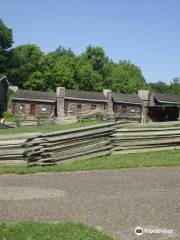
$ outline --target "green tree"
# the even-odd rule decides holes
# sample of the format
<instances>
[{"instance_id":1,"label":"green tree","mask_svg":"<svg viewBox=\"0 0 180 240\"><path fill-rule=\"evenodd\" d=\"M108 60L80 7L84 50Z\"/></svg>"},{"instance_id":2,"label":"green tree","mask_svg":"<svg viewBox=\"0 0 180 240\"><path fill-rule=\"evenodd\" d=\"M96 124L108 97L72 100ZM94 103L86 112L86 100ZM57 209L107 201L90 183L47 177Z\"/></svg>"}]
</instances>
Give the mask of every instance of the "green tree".
<instances>
[{"instance_id":1,"label":"green tree","mask_svg":"<svg viewBox=\"0 0 180 240\"><path fill-rule=\"evenodd\" d=\"M72 48L69 48L67 49L60 45L54 52L51 53L54 54L58 56L68 55L69 56L75 56L75 55L71 49Z\"/></svg>"},{"instance_id":2,"label":"green tree","mask_svg":"<svg viewBox=\"0 0 180 240\"><path fill-rule=\"evenodd\" d=\"M84 58L79 58L77 62L76 69L75 77L76 81L76 88L84 90L94 90L99 91L103 89L103 85L102 78L101 74L94 70L91 64L83 59Z\"/></svg>"},{"instance_id":3,"label":"green tree","mask_svg":"<svg viewBox=\"0 0 180 240\"><path fill-rule=\"evenodd\" d=\"M0 18L0 51L9 49L12 45L13 44L13 40L12 29L8 28Z\"/></svg>"},{"instance_id":4,"label":"green tree","mask_svg":"<svg viewBox=\"0 0 180 240\"><path fill-rule=\"evenodd\" d=\"M2 20L0 18L0 73L6 73L8 69L9 65L9 61L10 53L9 48L12 46L13 42L13 37L12 30L6 26Z\"/></svg>"},{"instance_id":5,"label":"green tree","mask_svg":"<svg viewBox=\"0 0 180 240\"><path fill-rule=\"evenodd\" d=\"M27 86L26 83L30 79L32 74L39 71L40 73L43 69L44 65L44 56L40 48L33 44L29 44L25 45L22 45L17 47L13 49L11 54L12 54L10 61L11 61L11 68L8 73L9 73L9 79L12 81L10 82L14 85L18 85L21 89L25 86Z\"/></svg>"},{"instance_id":6,"label":"green tree","mask_svg":"<svg viewBox=\"0 0 180 240\"><path fill-rule=\"evenodd\" d=\"M86 48L85 54L84 52L82 55L86 59L91 63L94 70L101 72L102 69L108 61L107 55L106 57L104 50L102 49L104 48L98 47L94 47L90 45Z\"/></svg>"},{"instance_id":7,"label":"green tree","mask_svg":"<svg viewBox=\"0 0 180 240\"><path fill-rule=\"evenodd\" d=\"M117 92L128 93L137 93L138 89L141 89L146 87L146 83L144 78L141 72L140 68L139 68L133 64L128 61L120 61L119 64L115 65L111 74L107 77L106 81L110 84L112 90Z\"/></svg>"},{"instance_id":8,"label":"green tree","mask_svg":"<svg viewBox=\"0 0 180 240\"><path fill-rule=\"evenodd\" d=\"M172 82L170 84L169 89L169 93L172 94L176 95L180 95L180 78L176 77L178 78L173 78Z\"/></svg>"},{"instance_id":9,"label":"green tree","mask_svg":"<svg viewBox=\"0 0 180 240\"><path fill-rule=\"evenodd\" d=\"M154 92L163 93L168 93L169 91L169 84L168 86L165 82L161 81L159 81L155 83L149 83L150 87Z\"/></svg>"},{"instance_id":10,"label":"green tree","mask_svg":"<svg viewBox=\"0 0 180 240\"><path fill-rule=\"evenodd\" d=\"M27 81L25 81L25 83L23 85L24 88L27 89L31 90L46 91L46 83L44 77L42 73L38 71L34 72L29 76L29 77Z\"/></svg>"},{"instance_id":11,"label":"green tree","mask_svg":"<svg viewBox=\"0 0 180 240\"><path fill-rule=\"evenodd\" d=\"M65 55L59 56L49 53L51 54L46 55L45 58L45 65L43 70L43 74L45 81L47 90L48 89L55 90L56 87L59 86L63 86L67 88L74 88L75 86L75 80L76 62L76 58L73 56Z\"/></svg>"}]
</instances>

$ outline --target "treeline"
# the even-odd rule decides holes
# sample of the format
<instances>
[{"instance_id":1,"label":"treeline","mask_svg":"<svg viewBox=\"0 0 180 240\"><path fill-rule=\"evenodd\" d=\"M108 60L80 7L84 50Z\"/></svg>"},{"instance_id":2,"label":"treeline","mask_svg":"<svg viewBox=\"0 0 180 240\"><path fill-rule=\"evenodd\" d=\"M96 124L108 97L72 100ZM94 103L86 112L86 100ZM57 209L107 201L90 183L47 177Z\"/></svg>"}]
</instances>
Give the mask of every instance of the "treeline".
<instances>
[{"instance_id":1,"label":"treeline","mask_svg":"<svg viewBox=\"0 0 180 240\"><path fill-rule=\"evenodd\" d=\"M82 54L76 55L70 48L66 49L60 45L55 51L46 54L42 52L40 48L34 44L26 44L12 48L13 40L12 30L10 29L0 19L0 73L6 73L11 84L19 86L21 88L35 90L54 91L57 86L63 86L72 89L77 89L101 91L104 88L109 88L115 91L125 93L136 93L138 89L148 89L152 88L154 90L168 92L169 86L162 82L155 84L148 84L141 72L140 68L128 61L119 61L117 64L107 57L102 47L96 47L89 45ZM179 85L179 95L180 93L180 84L176 80L172 85ZM160 85L167 86L162 89ZM171 92L173 92L173 87L171 87Z\"/></svg>"}]
</instances>

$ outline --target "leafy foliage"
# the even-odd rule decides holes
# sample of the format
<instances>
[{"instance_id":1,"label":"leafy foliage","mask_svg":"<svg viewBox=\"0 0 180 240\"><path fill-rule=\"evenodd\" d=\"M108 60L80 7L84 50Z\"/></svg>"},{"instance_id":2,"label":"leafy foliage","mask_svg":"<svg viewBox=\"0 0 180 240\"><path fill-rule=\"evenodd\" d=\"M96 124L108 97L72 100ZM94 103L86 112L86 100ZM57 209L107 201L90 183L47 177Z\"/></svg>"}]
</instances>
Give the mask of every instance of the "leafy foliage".
<instances>
[{"instance_id":1,"label":"leafy foliage","mask_svg":"<svg viewBox=\"0 0 180 240\"><path fill-rule=\"evenodd\" d=\"M169 85L164 82L160 81L159 81L156 83L151 83L149 84L152 90L155 92L170 94L175 95L180 95L180 78L173 78L173 79L170 83Z\"/></svg>"},{"instance_id":2,"label":"leafy foliage","mask_svg":"<svg viewBox=\"0 0 180 240\"><path fill-rule=\"evenodd\" d=\"M6 26L2 20L0 18L0 51L8 49L12 46L13 41L12 30Z\"/></svg>"}]
</instances>

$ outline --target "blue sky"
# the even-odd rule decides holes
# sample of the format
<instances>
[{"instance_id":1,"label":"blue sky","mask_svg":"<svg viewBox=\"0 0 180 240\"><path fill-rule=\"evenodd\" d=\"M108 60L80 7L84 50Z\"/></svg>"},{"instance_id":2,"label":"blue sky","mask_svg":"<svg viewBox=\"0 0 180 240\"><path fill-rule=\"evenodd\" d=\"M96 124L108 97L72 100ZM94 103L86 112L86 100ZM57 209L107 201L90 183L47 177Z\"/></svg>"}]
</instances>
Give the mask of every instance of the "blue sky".
<instances>
[{"instance_id":1,"label":"blue sky","mask_svg":"<svg viewBox=\"0 0 180 240\"><path fill-rule=\"evenodd\" d=\"M173 77L180 77L180 0L81 0L0 0L1 12L0 18L10 27L13 29L14 37L14 46L29 43L35 43L45 52L51 51L55 49L60 45L67 47L71 47L76 54L83 52L86 46L90 44L103 47L107 55L115 61L122 59L129 60L140 67L145 77L148 82L154 82L160 80L166 81L167 83L171 81Z\"/></svg>"}]
</instances>

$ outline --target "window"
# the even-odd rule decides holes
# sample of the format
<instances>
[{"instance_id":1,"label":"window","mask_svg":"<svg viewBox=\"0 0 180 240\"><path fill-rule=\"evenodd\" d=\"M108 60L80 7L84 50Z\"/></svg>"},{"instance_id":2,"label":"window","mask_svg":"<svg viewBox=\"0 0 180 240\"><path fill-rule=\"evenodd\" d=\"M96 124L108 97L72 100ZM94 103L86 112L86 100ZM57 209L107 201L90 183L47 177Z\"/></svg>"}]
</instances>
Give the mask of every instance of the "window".
<instances>
[{"instance_id":1,"label":"window","mask_svg":"<svg viewBox=\"0 0 180 240\"><path fill-rule=\"evenodd\" d=\"M80 110L82 109L82 105L81 104L77 104L77 109Z\"/></svg>"},{"instance_id":2,"label":"window","mask_svg":"<svg viewBox=\"0 0 180 240\"><path fill-rule=\"evenodd\" d=\"M126 106L122 106L122 111L124 114L127 110L127 107Z\"/></svg>"},{"instance_id":3,"label":"window","mask_svg":"<svg viewBox=\"0 0 180 240\"><path fill-rule=\"evenodd\" d=\"M24 108L23 104L22 106L21 104L19 107L20 110L23 110Z\"/></svg>"},{"instance_id":4,"label":"window","mask_svg":"<svg viewBox=\"0 0 180 240\"><path fill-rule=\"evenodd\" d=\"M42 107L42 112L46 112L47 110L47 108L46 107Z\"/></svg>"},{"instance_id":5,"label":"window","mask_svg":"<svg viewBox=\"0 0 180 240\"><path fill-rule=\"evenodd\" d=\"M97 106L94 104L91 105L91 110L95 110Z\"/></svg>"}]
</instances>

